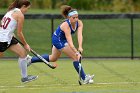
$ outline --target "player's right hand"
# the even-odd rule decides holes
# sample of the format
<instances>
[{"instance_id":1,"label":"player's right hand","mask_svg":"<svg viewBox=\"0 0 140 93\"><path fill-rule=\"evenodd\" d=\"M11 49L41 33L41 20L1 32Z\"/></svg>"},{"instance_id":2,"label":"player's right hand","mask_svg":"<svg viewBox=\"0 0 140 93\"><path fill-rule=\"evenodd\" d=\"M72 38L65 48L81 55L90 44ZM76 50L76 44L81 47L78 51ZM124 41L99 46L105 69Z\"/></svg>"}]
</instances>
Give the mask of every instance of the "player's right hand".
<instances>
[{"instance_id":1,"label":"player's right hand","mask_svg":"<svg viewBox=\"0 0 140 93\"><path fill-rule=\"evenodd\" d=\"M31 50L30 46L27 44L23 46L25 47L24 48L28 51L30 52Z\"/></svg>"},{"instance_id":2,"label":"player's right hand","mask_svg":"<svg viewBox=\"0 0 140 93\"><path fill-rule=\"evenodd\" d=\"M83 57L82 56L79 52L77 54L76 52L77 60L78 60Z\"/></svg>"}]
</instances>

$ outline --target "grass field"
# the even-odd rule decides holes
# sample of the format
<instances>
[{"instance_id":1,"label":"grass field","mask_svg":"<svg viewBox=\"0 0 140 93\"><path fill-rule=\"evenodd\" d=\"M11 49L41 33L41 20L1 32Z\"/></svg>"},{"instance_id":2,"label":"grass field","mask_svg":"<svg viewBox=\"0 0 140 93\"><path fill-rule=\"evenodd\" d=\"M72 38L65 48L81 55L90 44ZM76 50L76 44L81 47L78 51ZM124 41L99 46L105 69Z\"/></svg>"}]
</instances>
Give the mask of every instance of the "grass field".
<instances>
[{"instance_id":1,"label":"grass field","mask_svg":"<svg viewBox=\"0 0 140 93\"><path fill-rule=\"evenodd\" d=\"M86 73L93 74L95 74L94 83L94 84L85 85L79 86L78 81L78 76L70 60L62 60L62 59L58 61L59 65L57 69L53 70L47 67L45 64L41 63L32 64L28 69L28 74L37 75L40 77L35 81L26 84L22 84L20 81L20 71L18 65L17 60L0 60L0 93L140 93L140 64L139 60L95 60L84 59L82 63Z\"/></svg>"}]
</instances>

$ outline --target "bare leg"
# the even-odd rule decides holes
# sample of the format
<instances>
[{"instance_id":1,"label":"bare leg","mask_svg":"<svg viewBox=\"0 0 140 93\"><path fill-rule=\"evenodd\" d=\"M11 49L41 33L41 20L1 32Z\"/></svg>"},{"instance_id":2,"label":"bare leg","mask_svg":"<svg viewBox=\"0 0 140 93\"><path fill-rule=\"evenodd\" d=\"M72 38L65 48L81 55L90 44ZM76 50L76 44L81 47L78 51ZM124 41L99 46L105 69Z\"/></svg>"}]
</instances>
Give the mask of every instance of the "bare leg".
<instances>
[{"instance_id":1,"label":"bare leg","mask_svg":"<svg viewBox=\"0 0 140 93\"><path fill-rule=\"evenodd\" d=\"M62 49L62 53L63 51L68 57L72 58L73 61L78 61L77 57L73 51L69 46L68 44L67 46L66 46Z\"/></svg>"},{"instance_id":2,"label":"bare leg","mask_svg":"<svg viewBox=\"0 0 140 93\"><path fill-rule=\"evenodd\" d=\"M56 48L54 45L52 49L52 53L53 54L49 55L49 58L50 62L54 62L58 60L57 59L61 56L61 51L60 51L57 49Z\"/></svg>"},{"instance_id":3,"label":"bare leg","mask_svg":"<svg viewBox=\"0 0 140 93\"><path fill-rule=\"evenodd\" d=\"M49 62L54 62L60 57L61 53L60 51L53 46L52 50L52 54L50 55L46 54L40 55ZM31 63L42 62L42 60L35 56L33 58L32 56Z\"/></svg>"},{"instance_id":4,"label":"bare leg","mask_svg":"<svg viewBox=\"0 0 140 93\"><path fill-rule=\"evenodd\" d=\"M9 50L15 53L21 58L25 58L27 55L27 53L25 49L18 43L18 44L13 45L9 47Z\"/></svg>"},{"instance_id":5,"label":"bare leg","mask_svg":"<svg viewBox=\"0 0 140 93\"><path fill-rule=\"evenodd\" d=\"M27 59L26 57L27 55L26 51L19 43L14 45L13 44L10 48L9 46L9 50L10 50L15 53L19 56L19 60L18 60L21 71L22 78L28 77L27 76L27 61L26 63Z\"/></svg>"},{"instance_id":6,"label":"bare leg","mask_svg":"<svg viewBox=\"0 0 140 93\"><path fill-rule=\"evenodd\" d=\"M3 57L3 52L0 52L0 57Z\"/></svg>"}]
</instances>

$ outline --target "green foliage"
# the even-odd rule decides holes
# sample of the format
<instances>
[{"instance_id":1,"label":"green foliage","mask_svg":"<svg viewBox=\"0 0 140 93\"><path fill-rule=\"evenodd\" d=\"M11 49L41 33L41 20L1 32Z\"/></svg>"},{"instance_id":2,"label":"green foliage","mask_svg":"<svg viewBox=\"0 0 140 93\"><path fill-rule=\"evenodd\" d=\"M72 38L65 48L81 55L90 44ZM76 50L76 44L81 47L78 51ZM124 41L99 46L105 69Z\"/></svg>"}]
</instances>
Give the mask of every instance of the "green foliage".
<instances>
[{"instance_id":1,"label":"green foliage","mask_svg":"<svg viewBox=\"0 0 140 93\"><path fill-rule=\"evenodd\" d=\"M117 12L119 11L124 12L132 11L133 12L132 8L133 10L132 1L128 0L114 0L113 3L113 10Z\"/></svg>"},{"instance_id":2,"label":"green foliage","mask_svg":"<svg viewBox=\"0 0 140 93\"><path fill-rule=\"evenodd\" d=\"M111 11L112 5L112 1L114 0L93 0L95 1L93 5L95 6L95 8L94 6L95 10L107 11Z\"/></svg>"},{"instance_id":3,"label":"green foliage","mask_svg":"<svg viewBox=\"0 0 140 93\"><path fill-rule=\"evenodd\" d=\"M94 2L93 0L69 0L67 4L75 8L80 9L91 10L93 8Z\"/></svg>"},{"instance_id":4,"label":"green foliage","mask_svg":"<svg viewBox=\"0 0 140 93\"><path fill-rule=\"evenodd\" d=\"M9 6L14 0L0 0L0 8L8 8Z\"/></svg>"},{"instance_id":5,"label":"green foliage","mask_svg":"<svg viewBox=\"0 0 140 93\"><path fill-rule=\"evenodd\" d=\"M43 9L47 8L51 8L51 0L30 0L32 4L32 7L35 8Z\"/></svg>"},{"instance_id":6,"label":"green foliage","mask_svg":"<svg viewBox=\"0 0 140 93\"><path fill-rule=\"evenodd\" d=\"M59 6L66 4L78 9L85 10L103 11L108 11L123 12L139 12L140 10L140 0L30 0L32 4L33 9L34 8L44 9L48 8L46 9L56 9L61 7ZM0 0L0 7L5 8L6 8L15 0Z\"/></svg>"}]
</instances>

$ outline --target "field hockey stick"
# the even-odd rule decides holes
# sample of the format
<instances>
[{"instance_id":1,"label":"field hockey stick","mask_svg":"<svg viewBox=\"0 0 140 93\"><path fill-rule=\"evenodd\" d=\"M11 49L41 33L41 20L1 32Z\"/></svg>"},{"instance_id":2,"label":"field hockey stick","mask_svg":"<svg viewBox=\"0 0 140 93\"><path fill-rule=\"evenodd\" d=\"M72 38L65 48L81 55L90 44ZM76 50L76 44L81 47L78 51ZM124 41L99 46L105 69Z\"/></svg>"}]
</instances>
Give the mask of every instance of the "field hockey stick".
<instances>
[{"instance_id":1,"label":"field hockey stick","mask_svg":"<svg viewBox=\"0 0 140 93\"><path fill-rule=\"evenodd\" d=\"M81 80L82 82L81 77L81 67L82 69L81 63L82 57L80 57L79 62L79 81L78 79L79 85L82 85L82 83ZM80 54L82 53L80 52L79 52Z\"/></svg>"},{"instance_id":2,"label":"field hockey stick","mask_svg":"<svg viewBox=\"0 0 140 93\"><path fill-rule=\"evenodd\" d=\"M40 59L47 65L51 68L54 69L56 68L56 65L53 65L51 64L40 55L38 53L31 49L31 53L33 54Z\"/></svg>"},{"instance_id":3,"label":"field hockey stick","mask_svg":"<svg viewBox=\"0 0 140 93\"><path fill-rule=\"evenodd\" d=\"M47 65L51 68L54 69L55 69L57 65L53 65L51 64L40 55L32 49L31 50L30 52L40 59L41 60ZM17 39L16 39L22 46L23 44L23 43Z\"/></svg>"}]
</instances>

